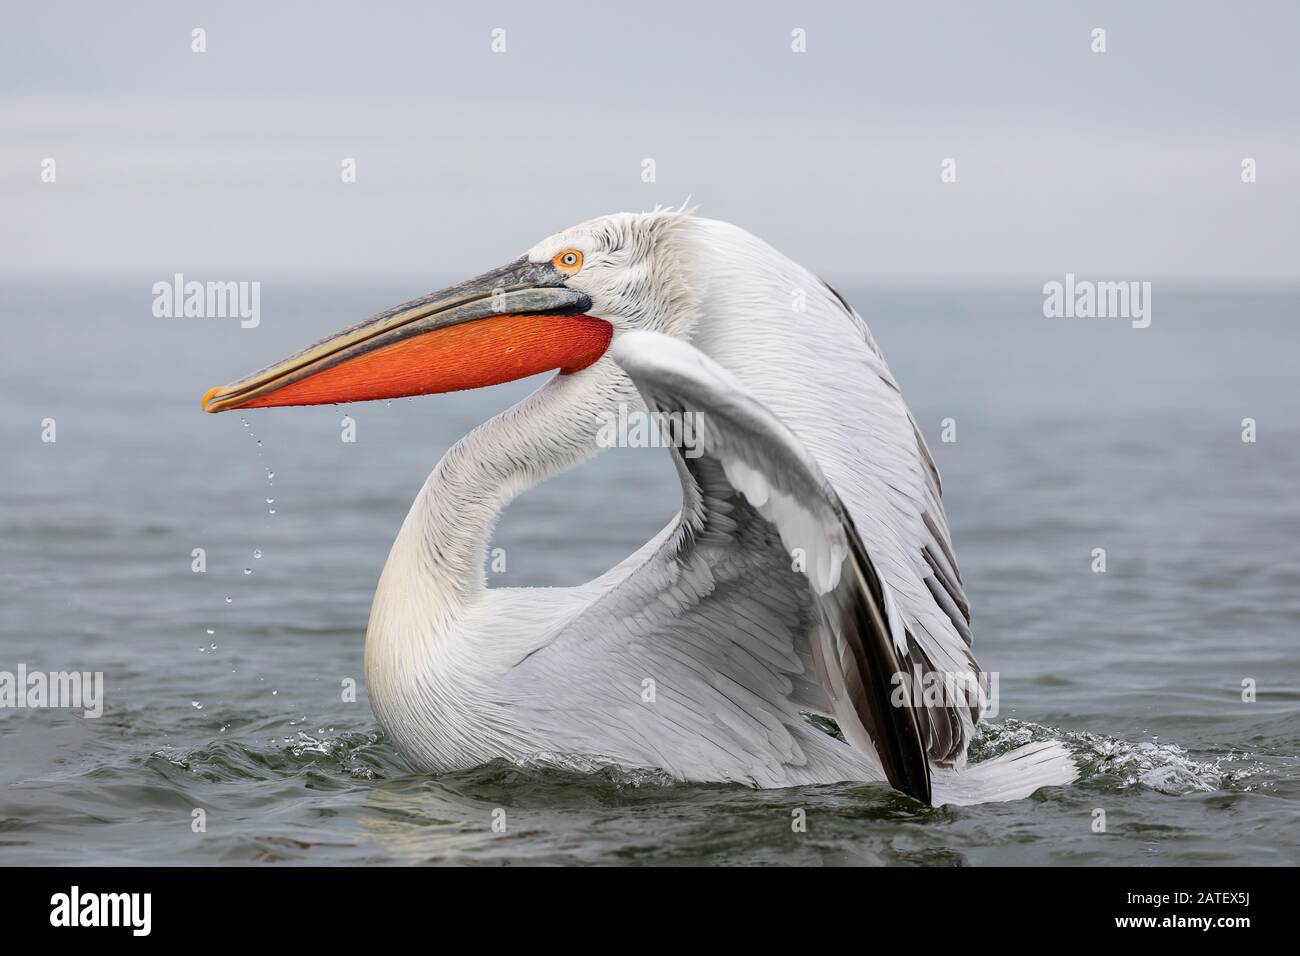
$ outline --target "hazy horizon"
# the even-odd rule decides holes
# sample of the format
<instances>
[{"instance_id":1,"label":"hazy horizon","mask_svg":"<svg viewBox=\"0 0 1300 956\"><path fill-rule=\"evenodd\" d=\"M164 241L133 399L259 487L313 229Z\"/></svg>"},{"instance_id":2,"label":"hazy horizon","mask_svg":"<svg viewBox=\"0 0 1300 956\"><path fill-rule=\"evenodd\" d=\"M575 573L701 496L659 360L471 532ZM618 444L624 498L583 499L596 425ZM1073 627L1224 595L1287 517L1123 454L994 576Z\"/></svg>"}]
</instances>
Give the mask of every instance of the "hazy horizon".
<instances>
[{"instance_id":1,"label":"hazy horizon","mask_svg":"<svg viewBox=\"0 0 1300 956\"><path fill-rule=\"evenodd\" d=\"M1295 225L1300 219L1300 138L1294 101L1300 68L1292 49L1300 10L1281 4L1247 10L1206 3L1071 6L931 4L907 7L745 5L743 13L669 2L646 13L577 3L566 16L517 3L486 11L404 5L358 14L352 6L229 4L209 11L148 2L128 17L111 8L56 4L12 10L0 39L0 188L8 226L0 231L0 275L36 278L191 275L203 279L374 281L460 278L511 259L543 236L600 213L693 201L701 214L737 222L820 274L873 284L1043 282L1070 272L1097 278L1236 286L1296 284ZM957 182L940 182L941 161L955 158ZM342 159L356 159L356 183L341 182ZM1245 157L1256 160L1258 182L1240 181ZM1089 49L1095 27L1106 29L1106 53ZM191 52L194 27L206 30L206 53ZM45 158L56 159L57 182L40 181ZM791 52L794 29L805 30L806 53ZM496 28L505 29L505 53L490 50ZM641 181L646 158L655 160L655 182Z\"/></svg>"}]
</instances>

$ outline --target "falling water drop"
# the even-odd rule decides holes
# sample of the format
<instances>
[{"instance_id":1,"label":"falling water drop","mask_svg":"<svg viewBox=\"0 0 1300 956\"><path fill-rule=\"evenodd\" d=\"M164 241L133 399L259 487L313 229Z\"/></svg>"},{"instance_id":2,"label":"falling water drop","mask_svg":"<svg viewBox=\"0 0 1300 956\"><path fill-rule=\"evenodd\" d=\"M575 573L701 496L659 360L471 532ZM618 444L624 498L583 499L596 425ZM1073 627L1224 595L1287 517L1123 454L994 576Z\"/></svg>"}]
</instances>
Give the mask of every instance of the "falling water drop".
<instances>
[{"instance_id":1,"label":"falling water drop","mask_svg":"<svg viewBox=\"0 0 1300 956\"><path fill-rule=\"evenodd\" d=\"M272 696L277 696L278 694L278 690L273 690L272 692Z\"/></svg>"},{"instance_id":2,"label":"falling water drop","mask_svg":"<svg viewBox=\"0 0 1300 956\"><path fill-rule=\"evenodd\" d=\"M214 629L210 628L206 629L206 631L207 635L214 635L215 633Z\"/></svg>"},{"instance_id":3,"label":"falling water drop","mask_svg":"<svg viewBox=\"0 0 1300 956\"><path fill-rule=\"evenodd\" d=\"M273 504L275 500L274 498L269 497L265 499L266 503L269 505Z\"/></svg>"},{"instance_id":4,"label":"falling water drop","mask_svg":"<svg viewBox=\"0 0 1300 956\"><path fill-rule=\"evenodd\" d=\"M225 596L225 603L229 604L233 603L233 597L229 596Z\"/></svg>"},{"instance_id":5,"label":"falling water drop","mask_svg":"<svg viewBox=\"0 0 1300 956\"><path fill-rule=\"evenodd\" d=\"M209 648L210 650L214 650L218 649L218 645L214 642L209 644Z\"/></svg>"},{"instance_id":6,"label":"falling water drop","mask_svg":"<svg viewBox=\"0 0 1300 956\"><path fill-rule=\"evenodd\" d=\"M202 710L202 704L197 700L192 700L191 703L194 708L198 710Z\"/></svg>"},{"instance_id":7,"label":"falling water drop","mask_svg":"<svg viewBox=\"0 0 1300 956\"><path fill-rule=\"evenodd\" d=\"M262 557L262 553L260 549L255 549L253 552L253 556L255 559L259 559Z\"/></svg>"},{"instance_id":8,"label":"falling water drop","mask_svg":"<svg viewBox=\"0 0 1300 956\"><path fill-rule=\"evenodd\" d=\"M249 566L242 570L245 575L249 575L252 573L252 569Z\"/></svg>"}]
</instances>

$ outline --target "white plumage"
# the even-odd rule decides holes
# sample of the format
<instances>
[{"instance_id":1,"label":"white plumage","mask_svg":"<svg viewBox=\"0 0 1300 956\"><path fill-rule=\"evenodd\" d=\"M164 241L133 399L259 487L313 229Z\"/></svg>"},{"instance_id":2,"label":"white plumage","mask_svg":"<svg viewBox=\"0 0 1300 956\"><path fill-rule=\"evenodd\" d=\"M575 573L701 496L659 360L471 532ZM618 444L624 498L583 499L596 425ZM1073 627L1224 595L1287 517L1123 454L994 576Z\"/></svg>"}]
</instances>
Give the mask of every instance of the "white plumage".
<instances>
[{"instance_id":1,"label":"white plumage","mask_svg":"<svg viewBox=\"0 0 1300 956\"><path fill-rule=\"evenodd\" d=\"M583 252L583 267L564 284L590 297L590 313L614 325L613 345L582 372L556 376L519 404L475 429L448 452L419 493L399 533L377 588L366 642L366 675L375 712L398 749L430 772L468 767L496 758L520 761L552 756L584 764L662 769L683 780L734 781L762 787L906 777L908 754L923 751L929 779L905 788L943 803L1012 798L1074 778L1073 764L1059 744L1035 745L987 764L962 770L978 710L942 705L889 710L878 698L888 664L907 672L972 673L968 612L949 537L937 471L888 367L860 317L815 276L735 226L675 212L605 216L551 237L529 251L528 260L542 264L566 248ZM596 432L621 405L702 414L704 454L695 460L674 453L684 488L680 518L622 563L586 585L564 589L488 589L483 557L496 517L518 492L597 453ZM847 739L832 738L802 715L835 717Z\"/></svg>"}]
</instances>

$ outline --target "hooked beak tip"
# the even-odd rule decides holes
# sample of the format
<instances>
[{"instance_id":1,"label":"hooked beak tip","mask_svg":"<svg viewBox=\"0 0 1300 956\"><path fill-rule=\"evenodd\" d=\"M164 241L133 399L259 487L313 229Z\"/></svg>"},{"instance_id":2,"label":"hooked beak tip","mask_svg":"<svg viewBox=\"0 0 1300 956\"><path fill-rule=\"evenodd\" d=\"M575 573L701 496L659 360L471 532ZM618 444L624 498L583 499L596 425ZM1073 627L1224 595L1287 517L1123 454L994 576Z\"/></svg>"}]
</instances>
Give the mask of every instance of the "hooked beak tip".
<instances>
[{"instance_id":1,"label":"hooked beak tip","mask_svg":"<svg viewBox=\"0 0 1300 956\"><path fill-rule=\"evenodd\" d=\"M201 400L201 406L204 411L215 413L222 409L217 408L210 408L209 406L215 396L223 391L223 387L218 386L208 390L203 396Z\"/></svg>"}]
</instances>

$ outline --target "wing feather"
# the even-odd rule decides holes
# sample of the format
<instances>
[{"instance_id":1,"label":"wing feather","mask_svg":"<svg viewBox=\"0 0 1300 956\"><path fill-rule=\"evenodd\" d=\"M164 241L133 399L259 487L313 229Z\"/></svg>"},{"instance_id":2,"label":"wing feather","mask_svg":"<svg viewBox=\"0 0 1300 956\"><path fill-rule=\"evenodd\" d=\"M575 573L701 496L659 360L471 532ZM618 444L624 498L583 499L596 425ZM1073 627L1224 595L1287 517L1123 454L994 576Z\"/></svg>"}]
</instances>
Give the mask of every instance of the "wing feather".
<instances>
[{"instance_id":1,"label":"wing feather","mask_svg":"<svg viewBox=\"0 0 1300 956\"><path fill-rule=\"evenodd\" d=\"M905 683L900 687L897 677L905 672L895 651L900 625L887 590L839 498L791 431L722 368L685 342L649 332L625 333L615 344L614 356L637 385L651 412L699 415L702 458L699 465L675 452L692 482L708 481L697 500L705 502L734 498L737 491L766 520L788 554L800 555L818 632L825 643L823 662L837 670L831 684L844 690L834 712L850 740L865 738L893 787L929 802L930 781L925 739ZM782 607L776 599L761 594L752 600L766 606L752 617L738 604L731 627L769 617ZM759 699L745 692L731 700L773 731L772 718L760 713ZM707 532L719 516L704 510L700 524ZM731 687L730 677L723 672L718 679ZM719 489L723 477L730 493ZM767 646L761 640L749 648Z\"/></svg>"}]
</instances>

